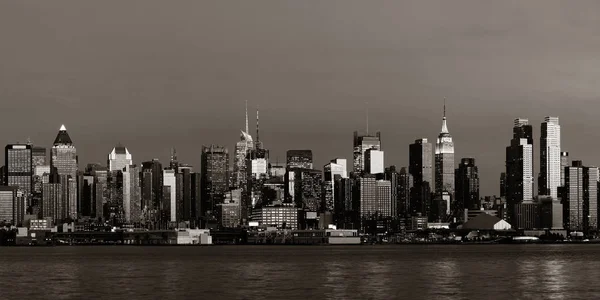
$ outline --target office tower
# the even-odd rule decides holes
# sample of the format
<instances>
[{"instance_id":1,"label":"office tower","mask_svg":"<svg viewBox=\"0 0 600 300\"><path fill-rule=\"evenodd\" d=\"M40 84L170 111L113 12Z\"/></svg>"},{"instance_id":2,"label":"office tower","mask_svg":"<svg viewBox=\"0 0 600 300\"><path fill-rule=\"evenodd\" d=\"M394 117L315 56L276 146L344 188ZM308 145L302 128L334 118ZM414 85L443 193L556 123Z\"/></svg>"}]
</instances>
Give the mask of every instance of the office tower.
<instances>
[{"instance_id":1,"label":"office tower","mask_svg":"<svg viewBox=\"0 0 600 300\"><path fill-rule=\"evenodd\" d=\"M191 203L191 219L195 221L201 216L202 207L201 206L201 174L196 172L191 174L191 197L192 195Z\"/></svg>"},{"instance_id":2,"label":"office tower","mask_svg":"<svg viewBox=\"0 0 600 300\"><path fill-rule=\"evenodd\" d=\"M37 166L41 166L48 165L47 160L47 153L46 148L36 146L32 148L32 163L33 167Z\"/></svg>"},{"instance_id":3,"label":"office tower","mask_svg":"<svg viewBox=\"0 0 600 300\"><path fill-rule=\"evenodd\" d=\"M513 130L513 137L510 145L506 149L506 186L507 220L510 224L513 219L515 205L525 201L533 201L533 130L527 119L519 119L515 119Z\"/></svg>"},{"instance_id":4,"label":"office tower","mask_svg":"<svg viewBox=\"0 0 600 300\"><path fill-rule=\"evenodd\" d=\"M359 202L354 202L353 194L355 183L353 178L344 178L338 175L334 177L334 221L340 228L355 228L359 222Z\"/></svg>"},{"instance_id":5,"label":"office tower","mask_svg":"<svg viewBox=\"0 0 600 300\"><path fill-rule=\"evenodd\" d=\"M175 172L178 172L179 166L176 150L175 148L171 148L170 164L169 165L170 169L175 170Z\"/></svg>"},{"instance_id":6,"label":"office tower","mask_svg":"<svg viewBox=\"0 0 600 300\"><path fill-rule=\"evenodd\" d=\"M64 197L63 201L66 200L65 206L67 207L67 215L69 219L74 220L78 220L78 210L79 212L78 203L77 177L62 176L61 179L63 182L67 182L65 186L63 183L63 193ZM66 185L66 189L65 188Z\"/></svg>"},{"instance_id":7,"label":"office tower","mask_svg":"<svg viewBox=\"0 0 600 300\"><path fill-rule=\"evenodd\" d=\"M16 187L21 190L30 203L30 198L32 191L32 180L33 176L32 159L32 149L31 145L19 144L10 144L5 147L5 185Z\"/></svg>"},{"instance_id":8,"label":"office tower","mask_svg":"<svg viewBox=\"0 0 600 300\"><path fill-rule=\"evenodd\" d=\"M107 191L108 195L106 198L106 203L105 205L106 213L104 217L108 220L115 226L125 223L124 202L124 175L122 170L117 171L107 172Z\"/></svg>"},{"instance_id":9,"label":"office tower","mask_svg":"<svg viewBox=\"0 0 600 300\"><path fill-rule=\"evenodd\" d=\"M391 189L391 216L396 218L399 214L398 199L399 193L400 175L397 171L395 166L391 166L385 169L384 180L390 181Z\"/></svg>"},{"instance_id":10,"label":"office tower","mask_svg":"<svg viewBox=\"0 0 600 300\"><path fill-rule=\"evenodd\" d=\"M296 168L313 169L313 155L311 150L288 150L286 154L287 160L286 166L288 169L292 168Z\"/></svg>"},{"instance_id":11,"label":"office tower","mask_svg":"<svg viewBox=\"0 0 600 300\"><path fill-rule=\"evenodd\" d=\"M163 198L163 171L162 164L156 158L151 161L143 162L142 165L142 197L145 207L149 210L155 211L156 212L162 210L161 206Z\"/></svg>"},{"instance_id":12,"label":"office tower","mask_svg":"<svg viewBox=\"0 0 600 300\"><path fill-rule=\"evenodd\" d=\"M359 179L360 193L360 214L361 220L370 219L374 219L382 217L391 217L391 183L386 180L378 180L372 175L365 175Z\"/></svg>"},{"instance_id":13,"label":"office tower","mask_svg":"<svg viewBox=\"0 0 600 300\"><path fill-rule=\"evenodd\" d=\"M298 208L301 208L306 211L315 212L319 212L321 207L322 180L323 178L322 172L318 170L294 168L288 170L288 176L286 176L286 199L292 199Z\"/></svg>"},{"instance_id":14,"label":"office tower","mask_svg":"<svg viewBox=\"0 0 600 300\"><path fill-rule=\"evenodd\" d=\"M193 187L192 174L193 168L189 165L181 164L178 169L176 176L177 184L177 218L178 222L183 221L191 221L195 215L195 213L192 213L192 203L193 195L192 197Z\"/></svg>"},{"instance_id":15,"label":"office tower","mask_svg":"<svg viewBox=\"0 0 600 300\"><path fill-rule=\"evenodd\" d=\"M17 187L13 186L0 186L0 224L6 225L21 226L24 218L25 212L25 197L22 191L19 191Z\"/></svg>"},{"instance_id":16,"label":"office tower","mask_svg":"<svg viewBox=\"0 0 600 300\"><path fill-rule=\"evenodd\" d=\"M94 205L95 217L98 219L106 220L108 210L105 209L108 204L109 194L109 185L108 180L109 174L106 168L104 167L101 169L96 169L94 172L94 184L95 188L94 195Z\"/></svg>"},{"instance_id":17,"label":"office tower","mask_svg":"<svg viewBox=\"0 0 600 300\"><path fill-rule=\"evenodd\" d=\"M436 194L440 195L444 192L448 192L452 198L454 197L455 181L454 142L453 144L453 139L448 130L447 125L445 103L444 106L444 112L442 122L442 128L437 140L435 147L435 190Z\"/></svg>"},{"instance_id":18,"label":"office tower","mask_svg":"<svg viewBox=\"0 0 600 300\"><path fill-rule=\"evenodd\" d=\"M541 125L540 150L540 176L538 184L538 195L548 195L554 198L558 198L557 189L561 184L561 140L559 118L557 117L545 117L545 121Z\"/></svg>"},{"instance_id":19,"label":"office tower","mask_svg":"<svg viewBox=\"0 0 600 300\"><path fill-rule=\"evenodd\" d=\"M58 175L65 175L73 177L71 178L76 178L78 166L78 160L76 150L70 137L64 125L62 125L57 135L53 146L51 150L51 166L56 168Z\"/></svg>"},{"instance_id":20,"label":"office tower","mask_svg":"<svg viewBox=\"0 0 600 300\"><path fill-rule=\"evenodd\" d=\"M423 215L428 215L430 203L430 199L432 176L432 144L425 138L419 139L409 146L409 172L413 178L413 186L411 190L410 202L410 214L415 215L420 212Z\"/></svg>"},{"instance_id":21,"label":"office tower","mask_svg":"<svg viewBox=\"0 0 600 300\"><path fill-rule=\"evenodd\" d=\"M385 169L384 164L384 152L380 150L372 149L367 149L364 154L364 167L363 171L367 174L383 174Z\"/></svg>"},{"instance_id":22,"label":"office tower","mask_svg":"<svg viewBox=\"0 0 600 300\"><path fill-rule=\"evenodd\" d=\"M324 189L323 193L324 197L324 207L325 211L335 212L335 195L336 191L335 186L335 179L337 175L340 178L347 178L346 163L346 159L335 159L330 162L324 166Z\"/></svg>"},{"instance_id":23,"label":"office tower","mask_svg":"<svg viewBox=\"0 0 600 300\"><path fill-rule=\"evenodd\" d=\"M397 214L400 216L405 216L412 211L410 206L411 200L411 190L413 186L414 181L412 175L408 173L405 167L402 167L400 170L398 182L398 195Z\"/></svg>"},{"instance_id":24,"label":"office tower","mask_svg":"<svg viewBox=\"0 0 600 300\"><path fill-rule=\"evenodd\" d=\"M53 183L42 183L42 216L45 218L50 218L54 220L62 220L66 218L66 216L62 207L63 206L61 202L62 198L62 186L59 182Z\"/></svg>"},{"instance_id":25,"label":"office tower","mask_svg":"<svg viewBox=\"0 0 600 300\"><path fill-rule=\"evenodd\" d=\"M113 171L122 171L125 167L133 164L132 157L130 153L127 148L121 145L116 145L108 156L108 171L112 172Z\"/></svg>"},{"instance_id":26,"label":"office tower","mask_svg":"<svg viewBox=\"0 0 600 300\"><path fill-rule=\"evenodd\" d=\"M564 168L568 167L569 165L569 153L567 152L561 152L561 156L560 161L561 159L560 167L561 165L561 185L559 186L564 186L565 184L565 175Z\"/></svg>"},{"instance_id":27,"label":"office tower","mask_svg":"<svg viewBox=\"0 0 600 300\"><path fill-rule=\"evenodd\" d=\"M163 188L167 188L169 195L162 195L165 197L163 203L167 206L163 206L163 209L168 212L168 220L171 222L176 222L177 211L176 196L176 178L174 170L165 169L163 172Z\"/></svg>"},{"instance_id":28,"label":"office tower","mask_svg":"<svg viewBox=\"0 0 600 300\"><path fill-rule=\"evenodd\" d=\"M91 217L95 216L95 207L94 203L95 189L95 184L94 175L86 170L86 171L82 177L82 183L79 187L79 191L81 192L81 196L79 204L80 206L80 215L85 216Z\"/></svg>"},{"instance_id":29,"label":"office tower","mask_svg":"<svg viewBox=\"0 0 600 300\"><path fill-rule=\"evenodd\" d=\"M221 209L220 214L220 223L222 227L227 228L235 228L239 227L241 219L241 207L242 189L235 189L227 192L223 203L219 205Z\"/></svg>"},{"instance_id":30,"label":"office tower","mask_svg":"<svg viewBox=\"0 0 600 300\"><path fill-rule=\"evenodd\" d=\"M565 188L566 196L563 203L563 217L565 220L565 228L574 231L586 231L598 229L598 189L599 171L597 167L584 167L581 161L573 161L572 166L565 168Z\"/></svg>"},{"instance_id":31,"label":"office tower","mask_svg":"<svg viewBox=\"0 0 600 300\"><path fill-rule=\"evenodd\" d=\"M455 205L451 209L455 217L460 217L464 216L464 209L477 210L480 208L479 188L479 182L478 169L475 163L475 158L462 158L458 168L456 170L456 182Z\"/></svg>"},{"instance_id":32,"label":"office tower","mask_svg":"<svg viewBox=\"0 0 600 300\"><path fill-rule=\"evenodd\" d=\"M357 130L354 133L354 161L353 159L354 173L359 176L365 169L365 163L364 156L365 158L365 153L368 149L381 150L381 133L377 132L375 136L368 135L358 135Z\"/></svg>"},{"instance_id":33,"label":"office tower","mask_svg":"<svg viewBox=\"0 0 600 300\"><path fill-rule=\"evenodd\" d=\"M240 140L236 143L235 152L235 159L233 173L233 186L245 189L247 184L247 159L249 151L253 149L254 143L252 137L248 132L247 113L246 109L246 131L241 131Z\"/></svg>"},{"instance_id":34,"label":"office tower","mask_svg":"<svg viewBox=\"0 0 600 300\"><path fill-rule=\"evenodd\" d=\"M216 213L217 204L223 201L225 194L228 190L228 177L229 155L228 150L224 147L212 145L210 146L202 146L201 166L202 182L201 187L203 191L202 198L205 203L205 212ZM265 174L266 172L266 164L265 166Z\"/></svg>"},{"instance_id":35,"label":"office tower","mask_svg":"<svg viewBox=\"0 0 600 300\"><path fill-rule=\"evenodd\" d=\"M506 173L504 172L502 172L500 176L500 197L506 197Z\"/></svg>"},{"instance_id":36,"label":"office tower","mask_svg":"<svg viewBox=\"0 0 600 300\"><path fill-rule=\"evenodd\" d=\"M126 223L131 224L139 223L141 220L142 209L141 204L141 193L140 178L141 168L135 165L126 165L123 170L123 203L124 219Z\"/></svg>"}]
</instances>

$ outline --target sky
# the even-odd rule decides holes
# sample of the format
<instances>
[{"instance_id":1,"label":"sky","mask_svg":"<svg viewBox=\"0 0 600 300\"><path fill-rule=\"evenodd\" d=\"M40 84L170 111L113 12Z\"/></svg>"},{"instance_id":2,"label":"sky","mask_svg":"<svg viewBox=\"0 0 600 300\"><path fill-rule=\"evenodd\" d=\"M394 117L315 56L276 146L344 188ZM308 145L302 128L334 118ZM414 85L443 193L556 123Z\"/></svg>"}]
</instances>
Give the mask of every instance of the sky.
<instances>
[{"instance_id":1,"label":"sky","mask_svg":"<svg viewBox=\"0 0 600 300\"><path fill-rule=\"evenodd\" d=\"M302 1L287 0L221 1L178 0L30 1L10 0L0 2L0 143L26 142L29 137L36 145L50 147L61 125L65 124L79 154L81 169L89 162L106 162L106 156L118 142L128 147L136 164L156 157L168 164L171 146L176 148L180 161L194 165L199 172L201 145L227 145L231 154L244 126L244 102L249 101L250 125L253 129L256 107L260 107L260 139L271 152L272 161L284 162L287 149L313 149L316 169L335 157L347 158L351 166L353 130L366 131L365 108L369 107L369 131L381 131L386 165L407 166L409 144L420 138L435 139L440 131L444 97L447 102L448 127L454 138L457 165L461 157L474 157L479 168L482 195L499 195L499 176L505 167L505 148L510 142L514 118L528 118L534 126L536 175L538 171L540 125L545 115L560 116L563 150L586 165L600 165L598 113L600 109L600 1L366 1L356 0Z\"/></svg>"}]
</instances>

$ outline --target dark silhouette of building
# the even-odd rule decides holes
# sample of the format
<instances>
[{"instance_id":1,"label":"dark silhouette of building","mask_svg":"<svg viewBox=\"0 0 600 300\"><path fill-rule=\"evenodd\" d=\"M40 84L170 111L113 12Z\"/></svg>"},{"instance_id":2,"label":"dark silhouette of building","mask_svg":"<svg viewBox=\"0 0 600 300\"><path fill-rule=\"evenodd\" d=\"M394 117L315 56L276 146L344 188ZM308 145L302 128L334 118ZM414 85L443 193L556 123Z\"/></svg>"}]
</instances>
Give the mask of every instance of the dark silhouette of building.
<instances>
[{"instance_id":1,"label":"dark silhouette of building","mask_svg":"<svg viewBox=\"0 0 600 300\"><path fill-rule=\"evenodd\" d=\"M515 205L525 201L533 200L533 130L527 119L516 119L514 123L513 132L513 137L510 145L506 149L506 192L507 214L508 222L514 225L514 211Z\"/></svg>"},{"instance_id":2,"label":"dark silhouette of building","mask_svg":"<svg viewBox=\"0 0 600 300\"><path fill-rule=\"evenodd\" d=\"M475 158L463 158L456 171L456 189L454 207L450 207L454 217L459 218L464 215L464 209L475 210L480 208L479 183L478 169L475 163Z\"/></svg>"},{"instance_id":3,"label":"dark silhouette of building","mask_svg":"<svg viewBox=\"0 0 600 300\"><path fill-rule=\"evenodd\" d=\"M432 144L427 141L429 140L425 139L419 139L409 146L409 172L413 178L413 186L411 190L411 195L410 214L413 215L420 213L424 216L429 215L430 204L431 200L432 165Z\"/></svg>"},{"instance_id":4,"label":"dark silhouette of building","mask_svg":"<svg viewBox=\"0 0 600 300\"><path fill-rule=\"evenodd\" d=\"M354 135L353 143L354 147L353 161L354 173L358 177L365 169L365 152L370 149L381 150L381 133L377 132L374 136L366 134L367 135L360 135L355 130Z\"/></svg>"},{"instance_id":5,"label":"dark silhouette of building","mask_svg":"<svg viewBox=\"0 0 600 300\"><path fill-rule=\"evenodd\" d=\"M142 202L144 207L150 210L160 210L163 197L163 171L162 164L156 158L151 161L143 162L142 165Z\"/></svg>"},{"instance_id":6,"label":"dark silhouette of building","mask_svg":"<svg viewBox=\"0 0 600 300\"><path fill-rule=\"evenodd\" d=\"M202 192L203 210L203 215L208 213L214 216L214 213L217 209L217 204L222 203L226 193L229 188L229 178L228 174L229 170L229 155L228 150L224 147L213 145L202 147L201 166L201 171L202 181L201 186Z\"/></svg>"},{"instance_id":7,"label":"dark silhouette of building","mask_svg":"<svg viewBox=\"0 0 600 300\"><path fill-rule=\"evenodd\" d=\"M287 160L286 168L290 168L296 168L313 169L313 155L311 150L288 150L286 154Z\"/></svg>"},{"instance_id":8,"label":"dark silhouette of building","mask_svg":"<svg viewBox=\"0 0 600 300\"><path fill-rule=\"evenodd\" d=\"M412 211L410 207L411 203L411 190L413 186L413 180L412 175L408 173L405 167L402 167L400 170L398 182L398 194L397 198L398 202L397 207L398 213L397 211L398 216L404 217Z\"/></svg>"}]
</instances>

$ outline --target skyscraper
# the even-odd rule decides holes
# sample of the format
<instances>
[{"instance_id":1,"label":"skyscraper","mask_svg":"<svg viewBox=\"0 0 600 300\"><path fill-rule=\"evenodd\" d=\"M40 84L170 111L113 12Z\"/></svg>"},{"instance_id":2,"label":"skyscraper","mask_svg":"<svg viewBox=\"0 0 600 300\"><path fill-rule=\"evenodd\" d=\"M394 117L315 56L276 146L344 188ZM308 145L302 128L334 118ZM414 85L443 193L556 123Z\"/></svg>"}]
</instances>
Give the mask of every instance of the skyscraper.
<instances>
[{"instance_id":1,"label":"skyscraper","mask_svg":"<svg viewBox=\"0 0 600 300\"><path fill-rule=\"evenodd\" d=\"M156 158L151 161L143 162L142 165L142 197L145 207L151 210L157 211L162 209L163 191L163 171L162 164Z\"/></svg>"},{"instance_id":2,"label":"skyscraper","mask_svg":"<svg viewBox=\"0 0 600 300\"><path fill-rule=\"evenodd\" d=\"M398 216L404 216L411 211L410 207L411 201L411 190L413 186L413 181L412 175L408 173L405 167L402 167L399 172L398 187L398 196L397 200L398 200L397 208L398 212L397 211Z\"/></svg>"},{"instance_id":3,"label":"skyscraper","mask_svg":"<svg viewBox=\"0 0 600 300\"><path fill-rule=\"evenodd\" d=\"M455 205L451 209L454 216L459 218L464 215L464 209L475 210L480 209L479 186L478 168L475 164L475 158L462 158L458 168L456 171L456 182Z\"/></svg>"},{"instance_id":4,"label":"skyscraper","mask_svg":"<svg viewBox=\"0 0 600 300\"><path fill-rule=\"evenodd\" d=\"M47 153L46 148L36 146L32 148L32 161L33 167L37 166L41 166L48 165L47 160Z\"/></svg>"},{"instance_id":5,"label":"skyscraper","mask_svg":"<svg viewBox=\"0 0 600 300\"><path fill-rule=\"evenodd\" d=\"M561 185L559 186L564 186L565 184L565 175L564 168L569 166L569 153L567 152L561 152Z\"/></svg>"},{"instance_id":6,"label":"skyscraper","mask_svg":"<svg viewBox=\"0 0 600 300\"><path fill-rule=\"evenodd\" d=\"M32 149L31 145L19 144L10 144L5 147L5 185L16 187L21 190L29 201L32 191L32 179L33 175L32 160Z\"/></svg>"},{"instance_id":7,"label":"skyscraper","mask_svg":"<svg viewBox=\"0 0 600 300\"><path fill-rule=\"evenodd\" d=\"M564 212L563 217L565 221L565 228L574 231L580 231L597 230L598 226L598 189L599 171L597 167L584 167L581 161L573 161L572 166L565 168L565 188L566 196L563 200L563 206Z\"/></svg>"},{"instance_id":8,"label":"skyscraper","mask_svg":"<svg viewBox=\"0 0 600 300\"><path fill-rule=\"evenodd\" d=\"M448 192L452 198L454 197L455 181L454 145L452 137L449 132L447 127L445 103L444 106L444 112L442 122L442 128L437 140L435 148L435 191L437 195L441 195L444 192Z\"/></svg>"},{"instance_id":9,"label":"skyscraper","mask_svg":"<svg viewBox=\"0 0 600 300\"><path fill-rule=\"evenodd\" d=\"M78 167L78 162L77 153L72 141L64 125L62 125L57 135L53 146L51 150L51 166L56 168L58 175L67 175L76 178Z\"/></svg>"},{"instance_id":10,"label":"skyscraper","mask_svg":"<svg viewBox=\"0 0 600 300\"><path fill-rule=\"evenodd\" d=\"M168 190L169 194L163 196L165 197L163 201L164 202L163 209L168 213L170 222L176 222L177 220L176 189L176 183L175 170L165 169L163 172L163 182L164 190Z\"/></svg>"},{"instance_id":11,"label":"skyscraper","mask_svg":"<svg viewBox=\"0 0 600 300\"><path fill-rule=\"evenodd\" d=\"M286 168L296 168L313 169L313 155L311 150L288 150L286 154L287 160Z\"/></svg>"},{"instance_id":12,"label":"skyscraper","mask_svg":"<svg viewBox=\"0 0 600 300\"><path fill-rule=\"evenodd\" d=\"M425 216L429 213L431 195L432 169L432 144L425 138L417 140L409 146L409 172L413 179L413 186L411 190L410 201L410 213L416 216L416 213L420 213Z\"/></svg>"},{"instance_id":13,"label":"skyscraper","mask_svg":"<svg viewBox=\"0 0 600 300\"><path fill-rule=\"evenodd\" d=\"M222 203L226 192L228 191L228 177L229 155L227 148L214 145L202 146L201 166L202 182L201 187L203 192L201 197L206 204L203 208L207 212L216 212L217 204Z\"/></svg>"},{"instance_id":14,"label":"skyscraper","mask_svg":"<svg viewBox=\"0 0 600 300\"><path fill-rule=\"evenodd\" d=\"M233 173L234 171L233 180L233 187L245 189L247 184L247 162L246 162L249 151L254 148L254 142L252 137L249 133L248 119L247 100L246 102L245 127L245 131L241 131L240 140L236 143L235 152L235 159Z\"/></svg>"},{"instance_id":15,"label":"skyscraper","mask_svg":"<svg viewBox=\"0 0 600 300\"><path fill-rule=\"evenodd\" d=\"M385 170L384 161L384 152L380 150L372 149L367 149L364 154L364 167L363 172L369 174L383 174Z\"/></svg>"},{"instance_id":16,"label":"skyscraper","mask_svg":"<svg viewBox=\"0 0 600 300\"><path fill-rule=\"evenodd\" d=\"M548 195L556 199L558 187L561 186L561 140L559 118L557 117L545 117L545 121L541 125L540 150L540 176L538 184L538 195Z\"/></svg>"},{"instance_id":17,"label":"skyscraper","mask_svg":"<svg viewBox=\"0 0 600 300\"><path fill-rule=\"evenodd\" d=\"M354 160L353 164L354 168L354 173L359 176L365 169L365 153L368 149L381 150L381 133L377 132L375 136L369 135L359 135L356 130L354 133Z\"/></svg>"},{"instance_id":18,"label":"skyscraper","mask_svg":"<svg viewBox=\"0 0 600 300\"><path fill-rule=\"evenodd\" d=\"M141 203L141 195L140 176L141 168L135 165L127 165L123 170L123 205L125 222L130 224L135 223L139 223L141 220L141 214L142 210Z\"/></svg>"},{"instance_id":19,"label":"skyscraper","mask_svg":"<svg viewBox=\"0 0 600 300\"><path fill-rule=\"evenodd\" d=\"M507 214L508 222L512 223L514 215L514 211L515 205L525 201L531 201L533 197L533 130L527 119L519 119L515 119L513 130L513 137L510 145L506 149L506 192Z\"/></svg>"},{"instance_id":20,"label":"skyscraper","mask_svg":"<svg viewBox=\"0 0 600 300\"><path fill-rule=\"evenodd\" d=\"M0 223L4 224L4 223L13 225L17 225L16 211L17 191L17 187L0 186Z\"/></svg>"},{"instance_id":21,"label":"skyscraper","mask_svg":"<svg viewBox=\"0 0 600 300\"><path fill-rule=\"evenodd\" d=\"M108 156L108 170L112 172L113 171L123 170L125 167L133 164L132 157L130 153L127 148L121 145L116 145Z\"/></svg>"},{"instance_id":22,"label":"skyscraper","mask_svg":"<svg viewBox=\"0 0 600 300\"><path fill-rule=\"evenodd\" d=\"M378 180L372 175L366 175L359 179L360 193L360 212L361 220L385 217L390 217L392 213L391 210L391 183L386 180Z\"/></svg>"}]
</instances>

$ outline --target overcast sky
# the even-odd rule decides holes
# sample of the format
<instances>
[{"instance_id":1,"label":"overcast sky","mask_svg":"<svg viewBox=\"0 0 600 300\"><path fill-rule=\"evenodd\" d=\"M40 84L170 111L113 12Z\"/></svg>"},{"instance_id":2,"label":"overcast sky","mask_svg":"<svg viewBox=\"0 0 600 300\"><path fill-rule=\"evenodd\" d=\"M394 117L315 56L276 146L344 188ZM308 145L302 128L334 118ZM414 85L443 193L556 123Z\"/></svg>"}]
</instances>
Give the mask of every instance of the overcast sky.
<instances>
[{"instance_id":1,"label":"overcast sky","mask_svg":"<svg viewBox=\"0 0 600 300\"><path fill-rule=\"evenodd\" d=\"M370 104L370 131L381 131L386 165L406 166L408 162L408 145L419 137L434 140L441 128L443 97L447 98L448 127L454 138L457 164L461 157L475 157L480 170L482 195L499 194L499 177L505 166L505 147L509 144L514 117L527 117L534 126L536 177L539 164L539 126L545 115L560 116L563 149L587 165L599 165L600 55L600 2L596 1L291 1L194 1L143 0L135 1L27 1L9 0L0 2L0 142L9 143L30 139L37 145L50 146L61 124L65 124L78 150L81 167L90 162L104 162L112 147L119 142L128 147L136 163L156 157L167 163L170 149L176 146L180 161L199 166L201 144L221 144L232 150L244 125L244 100L249 100L252 128L257 104L261 109L261 138L274 160L284 161L286 149L313 149L317 168L336 157L352 158L352 133L365 130L365 102Z\"/></svg>"}]
</instances>

